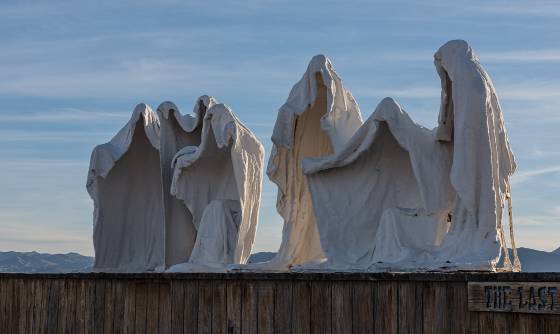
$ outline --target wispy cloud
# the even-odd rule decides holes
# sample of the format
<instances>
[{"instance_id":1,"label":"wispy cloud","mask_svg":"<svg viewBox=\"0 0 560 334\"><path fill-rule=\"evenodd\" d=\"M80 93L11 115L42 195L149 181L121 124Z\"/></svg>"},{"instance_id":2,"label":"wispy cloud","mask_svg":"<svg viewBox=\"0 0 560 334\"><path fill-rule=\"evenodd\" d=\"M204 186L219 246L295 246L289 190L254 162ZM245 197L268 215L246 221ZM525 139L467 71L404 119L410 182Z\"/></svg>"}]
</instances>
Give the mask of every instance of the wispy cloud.
<instances>
[{"instance_id":1,"label":"wispy cloud","mask_svg":"<svg viewBox=\"0 0 560 334\"><path fill-rule=\"evenodd\" d=\"M439 89L420 87L406 87L408 88L382 89L359 89L353 90L353 94L360 97L385 97L406 98L439 98L441 93Z\"/></svg>"},{"instance_id":2,"label":"wispy cloud","mask_svg":"<svg viewBox=\"0 0 560 334\"><path fill-rule=\"evenodd\" d=\"M25 113L16 113L12 114L6 113L0 113L0 122L57 122L57 123L93 121L100 121L116 119L126 119L130 117L130 114L119 112L109 112L89 111L72 108L65 108L63 109L39 112Z\"/></svg>"},{"instance_id":3,"label":"wispy cloud","mask_svg":"<svg viewBox=\"0 0 560 334\"><path fill-rule=\"evenodd\" d=\"M61 131L45 131L23 130L3 130L0 134L0 141L5 142L46 142L44 141L53 142L67 142L96 143L104 139L109 140L113 135L112 133L104 132L93 132Z\"/></svg>"},{"instance_id":4,"label":"wispy cloud","mask_svg":"<svg viewBox=\"0 0 560 334\"><path fill-rule=\"evenodd\" d=\"M560 172L560 165L554 165L556 166L551 166L525 171L521 171L513 175L512 180L512 184L519 184L528 181L533 178L536 177L547 174Z\"/></svg>"},{"instance_id":5,"label":"wispy cloud","mask_svg":"<svg viewBox=\"0 0 560 334\"><path fill-rule=\"evenodd\" d=\"M524 17L530 16L554 18L560 16L560 8L556 1L539 1L538 3L532 2L506 1L499 1L490 3L485 1L472 3L464 7L465 10L478 13L488 13L501 16L505 16L520 15Z\"/></svg>"},{"instance_id":6,"label":"wispy cloud","mask_svg":"<svg viewBox=\"0 0 560 334\"><path fill-rule=\"evenodd\" d=\"M560 62L560 49L543 49L539 50L519 50L505 51L483 52L479 55L479 57L483 63L539 63Z\"/></svg>"},{"instance_id":7,"label":"wispy cloud","mask_svg":"<svg viewBox=\"0 0 560 334\"><path fill-rule=\"evenodd\" d=\"M88 161L72 160L65 160L43 159L34 159L16 160L4 159L0 160L1 170L8 168L35 168L40 169L58 167L88 167Z\"/></svg>"}]
</instances>

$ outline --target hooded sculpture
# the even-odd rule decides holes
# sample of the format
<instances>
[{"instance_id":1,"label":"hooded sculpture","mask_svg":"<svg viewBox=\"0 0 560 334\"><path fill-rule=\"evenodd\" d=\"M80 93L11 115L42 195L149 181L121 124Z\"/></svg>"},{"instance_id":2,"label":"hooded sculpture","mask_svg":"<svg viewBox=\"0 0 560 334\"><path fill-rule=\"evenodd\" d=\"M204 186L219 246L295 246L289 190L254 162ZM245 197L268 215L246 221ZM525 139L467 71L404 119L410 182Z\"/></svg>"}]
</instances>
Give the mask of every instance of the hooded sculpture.
<instances>
[{"instance_id":1,"label":"hooded sculpture","mask_svg":"<svg viewBox=\"0 0 560 334\"><path fill-rule=\"evenodd\" d=\"M357 268L364 269L372 265L396 268L428 268L441 267L494 269L500 254L500 248L507 250L501 222L504 197L509 190L509 178L515 169L515 162L508 142L500 108L492 83L465 41L451 41L442 46L435 56L436 67L442 79L442 103L438 127L431 131L414 123L399 105L391 99L384 99L369 118L342 150L329 157L304 159L302 168L307 177L313 202L322 245L328 260L321 267L342 269ZM507 254L505 264L509 265Z\"/></svg>"},{"instance_id":2,"label":"hooded sculpture","mask_svg":"<svg viewBox=\"0 0 560 334\"><path fill-rule=\"evenodd\" d=\"M165 236L166 240L165 257L165 266L169 267L178 263L187 261L190 257L196 238L196 229L193 223L193 218L191 213L180 200L173 197L170 192L173 171L171 166L173 158L178 151L187 146L195 146L201 143L202 125L206 110L217 103L214 98L205 95L198 98L193 109L194 117L188 114L183 116L173 102L165 102L160 105L157 110L160 121L161 135L160 159L161 163L163 195Z\"/></svg>"},{"instance_id":3,"label":"hooded sculpture","mask_svg":"<svg viewBox=\"0 0 560 334\"><path fill-rule=\"evenodd\" d=\"M306 157L329 155L339 150L362 123L360 111L351 93L345 89L330 60L321 54L312 58L304 75L293 87L286 102L279 110L272 136L273 146L267 169L268 176L278 187L277 209L284 221L281 244L277 256L269 262L252 265L260 269L276 269L283 270L292 265L323 259L324 255L320 244L310 195L301 168L301 160Z\"/></svg>"},{"instance_id":4,"label":"hooded sculpture","mask_svg":"<svg viewBox=\"0 0 560 334\"><path fill-rule=\"evenodd\" d=\"M94 269L108 271L140 271L151 270L163 265L165 241L163 230L163 209L159 152L159 122L154 112L146 104L140 104L135 108L130 120L108 143L97 146L92 152L87 180L87 189L94 203L94 242L95 256Z\"/></svg>"},{"instance_id":5,"label":"hooded sculpture","mask_svg":"<svg viewBox=\"0 0 560 334\"><path fill-rule=\"evenodd\" d=\"M492 82L468 44L463 41L450 41L440 48L435 55L435 64L442 81L442 103L436 135L438 140L453 142L454 148L450 179L456 194L451 228L436 256L441 261L449 261L458 265L488 266L494 268L500 258L500 248L505 252L505 265L509 266L509 257L503 232L502 221L504 202L510 191L510 178L516 168L514 157L508 139L499 102Z\"/></svg>"},{"instance_id":6,"label":"hooded sculpture","mask_svg":"<svg viewBox=\"0 0 560 334\"><path fill-rule=\"evenodd\" d=\"M192 214L194 226L197 230L197 237L193 251L187 263L172 267L170 271L224 270L228 264L244 264L250 255L256 231L261 194L264 149L256 138L233 114L230 108L222 104L210 105L205 113L203 119L200 145L183 147L175 156L172 163L173 175L170 193L184 204Z\"/></svg>"}]
</instances>

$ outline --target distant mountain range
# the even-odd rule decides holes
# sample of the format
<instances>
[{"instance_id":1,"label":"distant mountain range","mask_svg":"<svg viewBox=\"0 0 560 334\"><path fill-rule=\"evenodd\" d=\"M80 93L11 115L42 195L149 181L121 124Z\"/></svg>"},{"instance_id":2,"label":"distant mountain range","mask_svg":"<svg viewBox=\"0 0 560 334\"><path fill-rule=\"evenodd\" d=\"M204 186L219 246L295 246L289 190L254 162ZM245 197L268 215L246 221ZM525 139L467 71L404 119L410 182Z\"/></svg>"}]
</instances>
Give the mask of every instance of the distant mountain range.
<instances>
[{"instance_id":1,"label":"distant mountain range","mask_svg":"<svg viewBox=\"0 0 560 334\"><path fill-rule=\"evenodd\" d=\"M76 253L58 254L49 254L33 252L10 252L0 252L0 272L39 273L78 272L89 271L93 263L93 258ZM560 248L552 252L540 251L528 248L520 247L518 250L523 272L560 272ZM273 252L259 252L251 255L249 259L249 263L255 263L268 261L277 254Z\"/></svg>"},{"instance_id":2,"label":"distant mountain range","mask_svg":"<svg viewBox=\"0 0 560 334\"><path fill-rule=\"evenodd\" d=\"M518 256L519 256L523 272L560 272L560 248L552 252L548 252L542 251L522 247L518 249Z\"/></svg>"},{"instance_id":3,"label":"distant mountain range","mask_svg":"<svg viewBox=\"0 0 560 334\"><path fill-rule=\"evenodd\" d=\"M93 263L93 258L76 253L58 254L49 254L34 252L17 252L10 251L6 252L0 252L0 272L41 273L71 272L88 271L91 267Z\"/></svg>"}]
</instances>

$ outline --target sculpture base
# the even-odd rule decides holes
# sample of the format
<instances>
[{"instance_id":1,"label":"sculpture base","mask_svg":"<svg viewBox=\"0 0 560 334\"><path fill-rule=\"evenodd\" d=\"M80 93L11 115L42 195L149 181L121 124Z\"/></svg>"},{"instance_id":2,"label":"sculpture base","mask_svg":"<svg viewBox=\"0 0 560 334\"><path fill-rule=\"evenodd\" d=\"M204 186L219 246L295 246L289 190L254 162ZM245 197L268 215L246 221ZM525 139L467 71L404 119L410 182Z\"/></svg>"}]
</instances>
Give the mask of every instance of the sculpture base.
<instances>
[{"instance_id":1,"label":"sculpture base","mask_svg":"<svg viewBox=\"0 0 560 334\"><path fill-rule=\"evenodd\" d=\"M456 272L452 273L206 273L188 274L154 273L127 274L103 273L57 274L0 274L0 323L3 327L2 331L27 333L42 332L103 332L216 333L353 333L501 333L505 332L540 333L558 333L560 326L560 273L496 273Z\"/></svg>"}]
</instances>

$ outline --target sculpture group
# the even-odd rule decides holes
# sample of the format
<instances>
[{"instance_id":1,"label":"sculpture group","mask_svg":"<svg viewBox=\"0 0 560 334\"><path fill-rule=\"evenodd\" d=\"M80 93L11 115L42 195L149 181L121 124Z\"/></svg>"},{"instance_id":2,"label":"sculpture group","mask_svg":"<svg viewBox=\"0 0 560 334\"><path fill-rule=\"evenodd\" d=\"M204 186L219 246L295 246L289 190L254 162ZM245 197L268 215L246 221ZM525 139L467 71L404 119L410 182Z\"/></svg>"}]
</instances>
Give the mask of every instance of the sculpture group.
<instances>
[{"instance_id":1,"label":"sculpture group","mask_svg":"<svg viewBox=\"0 0 560 334\"><path fill-rule=\"evenodd\" d=\"M435 53L434 62L442 84L441 103L436 129L428 129L414 122L396 101L390 98L384 98L364 123L354 97L343 85L330 60L323 56L315 56L279 111L272 135L273 146L266 172L270 180L278 186L277 209L284 221L281 244L276 256L269 262L246 264L255 238L264 165L264 149L252 132L237 119L229 107L208 96L201 96L195 104L194 115L182 115L172 102L161 103L156 113L143 103L136 107L130 120L110 142L96 147L92 153L87 188L94 202L94 225L95 269L99 271L216 271L239 270L271 271L350 270L368 271L407 270L520 270L514 240L510 209L509 228L513 254L511 263L504 230L505 205L510 199L510 178L516 168L497 96L490 78L467 43L457 40L446 43Z\"/></svg>"}]
</instances>

